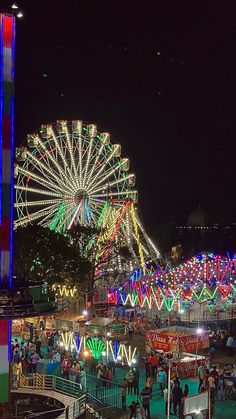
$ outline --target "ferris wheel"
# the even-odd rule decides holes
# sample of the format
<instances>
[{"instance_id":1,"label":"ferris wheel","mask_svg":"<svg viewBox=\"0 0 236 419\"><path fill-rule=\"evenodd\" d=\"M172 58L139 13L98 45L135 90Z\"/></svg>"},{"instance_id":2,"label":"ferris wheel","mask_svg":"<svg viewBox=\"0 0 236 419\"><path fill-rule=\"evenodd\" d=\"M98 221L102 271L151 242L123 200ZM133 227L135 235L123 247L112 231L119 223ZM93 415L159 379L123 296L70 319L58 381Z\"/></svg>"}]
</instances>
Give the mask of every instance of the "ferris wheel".
<instances>
[{"instance_id":1,"label":"ferris wheel","mask_svg":"<svg viewBox=\"0 0 236 419\"><path fill-rule=\"evenodd\" d=\"M93 226L106 228L105 236L99 238L101 253L103 249L102 242L120 242L129 247L136 266L141 259L143 264L147 255L154 257L158 256L158 251L146 234L138 218L136 209L134 207L137 201L137 192L134 188L135 184L135 175L129 172L129 158L121 158L121 145L111 143L109 132L97 132L97 126L93 124L85 125L81 121L77 120L70 122L62 120L52 124L42 125L41 129L27 136L27 145L16 149L15 182L16 197L15 202L16 213L15 228L35 223L60 233L65 233L77 224L84 226Z\"/></svg>"}]
</instances>

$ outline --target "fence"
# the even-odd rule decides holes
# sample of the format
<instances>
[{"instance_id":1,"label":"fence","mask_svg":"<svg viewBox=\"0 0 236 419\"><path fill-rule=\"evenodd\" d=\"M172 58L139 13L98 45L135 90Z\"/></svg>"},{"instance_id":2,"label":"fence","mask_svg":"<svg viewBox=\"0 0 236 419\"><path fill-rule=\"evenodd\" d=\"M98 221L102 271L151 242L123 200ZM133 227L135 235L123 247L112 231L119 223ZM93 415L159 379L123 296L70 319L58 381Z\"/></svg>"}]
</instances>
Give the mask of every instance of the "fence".
<instances>
[{"instance_id":1,"label":"fence","mask_svg":"<svg viewBox=\"0 0 236 419\"><path fill-rule=\"evenodd\" d=\"M76 419L86 411L86 401L87 399L85 394L79 398L73 403L66 407L64 411L59 417L58 419Z\"/></svg>"},{"instance_id":2,"label":"fence","mask_svg":"<svg viewBox=\"0 0 236 419\"><path fill-rule=\"evenodd\" d=\"M113 382L101 379L99 379L95 376L86 373L84 379L81 383L83 388L86 392L89 400L99 400L100 404L104 406L113 406L118 409L122 409L122 397L121 399L122 389L118 383Z\"/></svg>"}]
</instances>

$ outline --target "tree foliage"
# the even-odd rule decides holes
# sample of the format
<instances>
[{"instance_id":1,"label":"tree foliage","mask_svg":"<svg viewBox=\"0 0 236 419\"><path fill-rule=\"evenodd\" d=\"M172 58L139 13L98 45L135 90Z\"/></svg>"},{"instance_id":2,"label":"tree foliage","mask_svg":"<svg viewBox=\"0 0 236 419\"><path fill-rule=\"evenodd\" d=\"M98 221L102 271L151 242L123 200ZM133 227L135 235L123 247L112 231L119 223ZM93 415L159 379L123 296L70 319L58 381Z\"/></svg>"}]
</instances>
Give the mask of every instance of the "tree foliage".
<instances>
[{"instance_id":1,"label":"tree foliage","mask_svg":"<svg viewBox=\"0 0 236 419\"><path fill-rule=\"evenodd\" d=\"M15 232L14 273L17 278L23 278L27 281L46 281L50 284L65 284L71 286L76 286L79 290L88 291L92 289L97 278L95 274L99 266L103 274L118 254L122 257L126 259L130 258L130 253L126 246L115 245L114 242L109 250L108 255L104 260L104 250L108 248L108 243L103 242L98 252L98 241L101 232L97 228L76 226L65 236L37 225L33 225L22 228L20 228Z\"/></svg>"}]
</instances>

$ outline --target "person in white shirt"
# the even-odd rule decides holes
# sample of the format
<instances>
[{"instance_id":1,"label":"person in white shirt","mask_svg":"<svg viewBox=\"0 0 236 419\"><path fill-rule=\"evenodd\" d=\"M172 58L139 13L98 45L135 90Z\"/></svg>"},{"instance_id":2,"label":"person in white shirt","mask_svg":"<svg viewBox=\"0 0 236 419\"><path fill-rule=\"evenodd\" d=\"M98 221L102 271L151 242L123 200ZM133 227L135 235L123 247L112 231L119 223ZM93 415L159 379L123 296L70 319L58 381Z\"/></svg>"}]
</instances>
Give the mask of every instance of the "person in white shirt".
<instances>
[{"instance_id":1,"label":"person in white shirt","mask_svg":"<svg viewBox=\"0 0 236 419\"><path fill-rule=\"evenodd\" d=\"M234 340L232 336L229 336L227 340L226 346L227 350L229 356L232 356L233 354L233 342Z\"/></svg>"},{"instance_id":2,"label":"person in white shirt","mask_svg":"<svg viewBox=\"0 0 236 419\"><path fill-rule=\"evenodd\" d=\"M164 401L165 405L165 413L167 416L168 412L168 387L166 387L163 392ZM171 410L171 392L170 392L169 409L170 415L172 415Z\"/></svg>"}]
</instances>

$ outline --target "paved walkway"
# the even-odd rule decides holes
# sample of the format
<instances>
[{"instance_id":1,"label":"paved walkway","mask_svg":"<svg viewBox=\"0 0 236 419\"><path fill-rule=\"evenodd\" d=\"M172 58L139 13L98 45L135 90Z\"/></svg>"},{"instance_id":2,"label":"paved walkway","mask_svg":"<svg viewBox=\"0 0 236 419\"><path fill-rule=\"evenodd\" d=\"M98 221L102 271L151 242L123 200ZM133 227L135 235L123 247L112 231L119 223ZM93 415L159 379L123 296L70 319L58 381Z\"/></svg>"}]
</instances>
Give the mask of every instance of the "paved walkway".
<instances>
[{"instance_id":1,"label":"paved walkway","mask_svg":"<svg viewBox=\"0 0 236 419\"><path fill-rule=\"evenodd\" d=\"M165 406L163 398L159 389L158 384L154 383L153 390L154 395L151 401L151 419L166 419L165 410ZM214 419L236 419L236 400L234 401L215 401L215 410ZM185 384L188 384L189 388L189 396L197 394L198 386L198 381L195 377L181 380L181 386L183 389ZM145 370L142 368L139 369L140 375L140 383L139 387L140 393L145 385ZM120 381L125 375L125 371L122 369L116 369L116 380ZM127 395L127 406L129 406L133 400L137 400L137 396L131 395ZM130 418L129 413L130 411L127 407L127 414L122 413L119 418ZM176 416L171 416L174 418Z\"/></svg>"}]
</instances>

